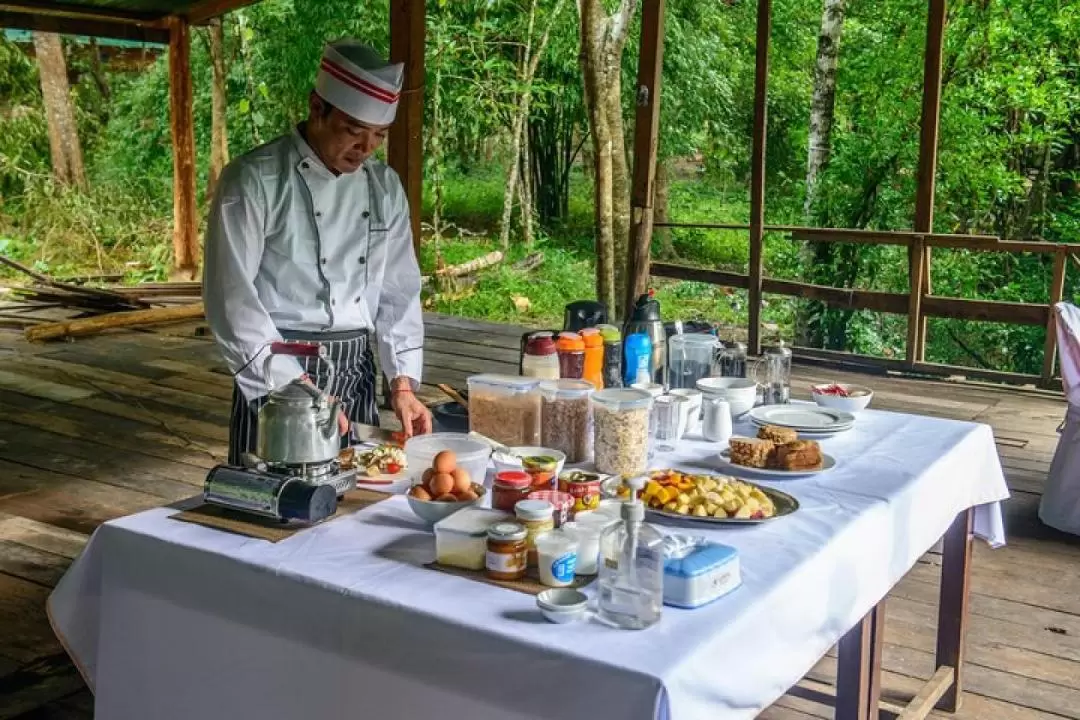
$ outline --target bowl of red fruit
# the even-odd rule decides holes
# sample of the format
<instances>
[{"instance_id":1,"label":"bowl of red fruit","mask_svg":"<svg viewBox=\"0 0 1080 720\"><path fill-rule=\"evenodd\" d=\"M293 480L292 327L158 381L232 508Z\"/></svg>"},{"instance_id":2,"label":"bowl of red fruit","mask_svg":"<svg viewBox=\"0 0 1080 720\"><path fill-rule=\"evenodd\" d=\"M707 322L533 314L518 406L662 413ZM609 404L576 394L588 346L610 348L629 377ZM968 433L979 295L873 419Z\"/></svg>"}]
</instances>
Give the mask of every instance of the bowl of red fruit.
<instances>
[{"instance_id":1,"label":"bowl of red fruit","mask_svg":"<svg viewBox=\"0 0 1080 720\"><path fill-rule=\"evenodd\" d=\"M820 406L853 413L863 410L870 404L874 393L870 388L860 385L841 383L826 383L811 386L811 391L814 401Z\"/></svg>"}]
</instances>

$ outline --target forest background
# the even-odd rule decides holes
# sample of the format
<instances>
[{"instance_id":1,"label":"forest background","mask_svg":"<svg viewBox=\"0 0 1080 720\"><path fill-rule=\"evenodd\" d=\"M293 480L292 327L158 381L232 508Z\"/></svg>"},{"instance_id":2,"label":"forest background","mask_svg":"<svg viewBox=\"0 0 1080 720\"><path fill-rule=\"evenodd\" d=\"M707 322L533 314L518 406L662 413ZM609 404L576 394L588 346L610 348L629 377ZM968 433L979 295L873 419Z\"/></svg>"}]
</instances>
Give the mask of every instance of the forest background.
<instances>
[{"instance_id":1,"label":"forest background","mask_svg":"<svg viewBox=\"0 0 1080 720\"><path fill-rule=\"evenodd\" d=\"M505 259L466 281L433 285L424 303L432 310L536 326L558 325L566 302L589 297L615 298L623 280L629 214L627 181L639 15L634 0L428 0L423 270L456 265L501 251ZM57 277L96 275L132 282L166 279L171 267L172 164L169 137L167 60L162 49L8 31L0 42L0 252ZM767 138L766 223L844 228L911 229L914 215L926 0L773 0ZM935 231L994 234L1006 240L1080 241L1080 0L959 0L948 7ZM748 222L756 4L747 0L667 0L656 219L733 224ZM353 35L388 50L387 0L264 0L194 34L192 53L201 215L222 162L275 137L302 119L323 42ZM765 239L765 275L845 287L907 292L907 255L899 246L823 244L814 248L773 233ZM905 316L825 309L794 298L765 297L765 337L886 357L904 356ZM932 275L935 295L1046 303L1050 256L935 251ZM932 318L926 360L1038 374L1044 329ZM749 254L747 232L673 228L654 233L654 258L745 273ZM746 294L699 283L655 280L665 318L720 322L735 336L746 333ZM597 170L613 200L609 214L598 212ZM1072 272L1065 297L1074 300L1080 283Z\"/></svg>"}]
</instances>

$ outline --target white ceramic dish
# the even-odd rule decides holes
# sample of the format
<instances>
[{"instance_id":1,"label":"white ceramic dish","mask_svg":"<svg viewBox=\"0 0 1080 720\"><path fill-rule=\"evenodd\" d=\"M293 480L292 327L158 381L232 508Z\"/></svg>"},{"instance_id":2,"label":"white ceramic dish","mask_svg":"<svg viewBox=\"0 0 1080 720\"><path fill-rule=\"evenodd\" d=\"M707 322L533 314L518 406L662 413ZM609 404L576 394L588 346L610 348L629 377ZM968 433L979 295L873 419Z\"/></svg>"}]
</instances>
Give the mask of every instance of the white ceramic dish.
<instances>
[{"instance_id":1,"label":"white ceramic dish","mask_svg":"<svg viewBox=\"0 0 1080 720\"><path fill-rule=\"evenodd\" d=\"M834 432L851 427L855 421L855 416L845 411L802 404L771 405L754 408L750 411L750 418L758 425L768 424L808 432Z\"/></svg>"},{"instance_id":2,"label":"white ceramic dish","mask_svg":"<svg viewBox=\"0 0 1080 720\"><path fill-rule=\"evenodd\" d=\"M545 456L554 458L557 462L556 471L556 477L561 473L566 461L566 454L554 449L535 446L516 446L508 448L513 454L512 458L505 453L496 451L492 456L496 473L505 471L522 470L522 463L520 458L532 456Z\"/></svg>"},{"instance_id":3,"label":"white ceramic dish","mask_svg":"<svg viewBox=\"0 0 1080 720\"><path fill-rule=\"evenodd\" d=\"M748 412L753 408L757 398L757 382L751 379L728 377L711 377L698 379L696 386L704 395L717 396L723 397L729 404L732 416L736 418Z\"/></svg>"},{"instance_id":4,"label":"white ceramic dish","mask_svg":"<svg viewBox=\"0 0 1080 720\"><path fill-rule=\"evenodd\" d=\"M785 470L762 468L757 468L736 464L730 461L730 449L725 449L718 455L718 462L728 470L733 472L742 471L746 473L778 479L800 477L818 474L832 469L837 466L837 461L830 455L822 452L822 465L819 469L805 470Z\"/></svg>"},{"instance_id":5,"label":"white ceramic dish","mask_svg":"<svg viewBox=\"0 0 1080 720\"><path fill-rule=\"evenodd\" d=\"M796 430L800 439L812 439L823 440L828 439L852 429L853 425L848 425L825 431L818 431ZM766 424L752 422L753 427L758 428L762 427Z\"/></svg>"},{"instance_id":6,"label":"white ceramic dish","mask_svg":"<svg viewBox=\"0 0 1080 720\"><path fill-rule=\"evenodd\" d=\"M414 513L422 520L429 525L433 525L460 510L469 507L482 503L486 495L486 488L474 482L473 489L479 496L476 500L453 502L430 500L422 500L407 494L408 504Z\"/></svg>"},{"instance_id":7,"label":"white ceramic dish","mask_svg":"<svg viewBox=\"0 0 1080 720\"><path fill-rule=\"evenodd\" d=\"M540 592L536 599L537 605L544 617L551 622L560 624L578 621L584 617L588 603L588 598L583 592L570 588L554 588Z\"/></svg>"},{"instance_id":8,"label":"white ceramic dish","mask_svg":"<svg viewBox=\"0 0 1080 720\"><path fill-rule=\"evenodd\" d=\"M873 397L873 391L865 386L841 383L826 383L812 386L811 387L812 398L819 406L854 413L858 412L868 407ZM821 393L820 390L836 385L849 393L848 397ZM865 394L851 396L852 392Z\"/></svg>"}]
</instances>

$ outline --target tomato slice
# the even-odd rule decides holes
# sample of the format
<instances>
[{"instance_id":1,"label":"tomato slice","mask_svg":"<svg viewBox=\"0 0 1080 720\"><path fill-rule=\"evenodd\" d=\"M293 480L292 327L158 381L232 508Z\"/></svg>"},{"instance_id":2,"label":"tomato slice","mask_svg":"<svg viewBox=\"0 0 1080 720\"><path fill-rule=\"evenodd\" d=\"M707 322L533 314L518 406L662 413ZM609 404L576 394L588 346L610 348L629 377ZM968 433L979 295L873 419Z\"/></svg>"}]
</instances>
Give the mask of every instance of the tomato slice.
<instances>
[{"instance_id":1,"label":"tomato slice","mask_svg":"<svg viewBox=\"0 0 1080 720\"><path fill-rule=\"evenodd\" d=\"M395 474L401 471L402 469L401 465L397 463L391 462L386 465L386 471L390 474Z\"/></svg>"}]
</instances>

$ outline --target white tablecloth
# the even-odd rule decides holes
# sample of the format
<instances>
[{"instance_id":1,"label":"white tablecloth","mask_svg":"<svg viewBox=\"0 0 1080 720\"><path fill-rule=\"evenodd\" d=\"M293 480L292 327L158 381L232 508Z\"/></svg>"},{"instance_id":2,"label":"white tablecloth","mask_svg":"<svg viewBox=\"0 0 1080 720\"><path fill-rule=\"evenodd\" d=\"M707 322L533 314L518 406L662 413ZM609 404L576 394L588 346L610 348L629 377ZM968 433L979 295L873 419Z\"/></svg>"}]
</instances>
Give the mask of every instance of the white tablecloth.
<instances>
[{"instance_id":1,"label":"white tablecloth","mask_svg":"<svg viewBox=\"0 0 1080 720\"><path fill-rule=\"evenodd\" d=\"M994 545L1005 542L999 504L1008 494L989 426L866 410L852 431L822 443L840 464L820 475L771 483L799 498L798 513L763 525L713 530L694 525L693 531L739 548L745 584L735 592L696 611L664 607L661 623L644 631L615 630L593 622L551 626L540 617L530 596L422 568L434 555L434 541L399 496L273 544L168 519L173 510L155 509L105 524L98 531L49 599L53 625L95 689L97 720L362 718L456 718L511 720L521 718L710 720L753 717L798 681L842 635L864 616L942 535L959 511L976 506L977 532ZM703 442L690 441L653 464L693 469L718 449Z\"/></svg>"}]
</instances>

